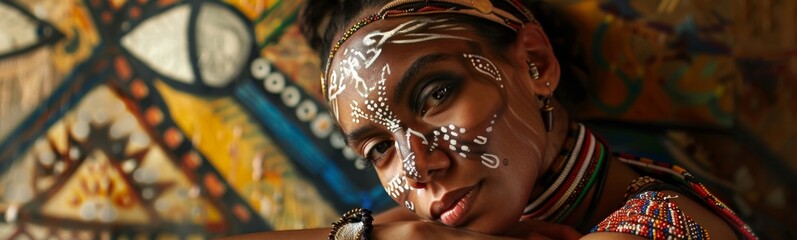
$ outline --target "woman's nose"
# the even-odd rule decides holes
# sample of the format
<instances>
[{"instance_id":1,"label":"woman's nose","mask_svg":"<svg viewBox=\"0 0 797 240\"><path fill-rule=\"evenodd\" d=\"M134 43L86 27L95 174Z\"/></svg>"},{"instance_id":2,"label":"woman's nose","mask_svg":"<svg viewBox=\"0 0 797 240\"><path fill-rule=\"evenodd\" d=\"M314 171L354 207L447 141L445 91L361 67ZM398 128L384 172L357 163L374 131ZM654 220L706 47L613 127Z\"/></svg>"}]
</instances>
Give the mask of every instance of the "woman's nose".
<instances>
[{"instance_id":1,"label":"woman's nose","mask_svg":"<svg viewBox=\"0 0 797 240\"><path fill-rule=\"evenodd\" d=\"M432 147L423 135L418 133L410 133L410 129L403 139L405 141L397 141L398 148L400 151L401 162L404 173L411 187L416 188L424 188L425 184L431 181L436 173L449 167L451 163L451 161L446 154Z\"/></svg>"}]
</instances>

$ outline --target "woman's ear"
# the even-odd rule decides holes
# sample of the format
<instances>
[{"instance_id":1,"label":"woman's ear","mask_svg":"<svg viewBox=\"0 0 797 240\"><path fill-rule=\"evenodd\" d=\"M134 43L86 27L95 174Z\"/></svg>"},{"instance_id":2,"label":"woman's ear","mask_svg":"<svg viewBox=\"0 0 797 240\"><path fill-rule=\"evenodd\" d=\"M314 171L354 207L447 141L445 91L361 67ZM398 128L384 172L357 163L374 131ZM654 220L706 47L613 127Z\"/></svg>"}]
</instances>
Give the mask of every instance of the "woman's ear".
<instances>
[{"instance_id":1,"label":"woman's ear","mask_svg":"<svg viewBox=\"0 0 797 240\"><path fill-rule=\"evenodd\" d=\"M560 67L549 40L539 24L529 23L524 26L518 33L518 35L523 53L521 57L525 59L526 64L533 82L535 94L542 96L549 96L558 86L560 74ZM533 79L533 71L531 64L536 65L536 70L539 74L539 78Z\"/></svg>"}]
</instances>

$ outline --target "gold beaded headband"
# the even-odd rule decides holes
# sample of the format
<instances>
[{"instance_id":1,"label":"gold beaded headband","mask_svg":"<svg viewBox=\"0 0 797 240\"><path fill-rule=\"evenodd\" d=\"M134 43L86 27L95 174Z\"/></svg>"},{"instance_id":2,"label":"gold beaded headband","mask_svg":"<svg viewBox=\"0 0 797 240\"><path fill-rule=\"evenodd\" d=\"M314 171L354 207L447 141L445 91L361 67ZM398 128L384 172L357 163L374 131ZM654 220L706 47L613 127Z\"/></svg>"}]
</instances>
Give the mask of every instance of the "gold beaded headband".
<instances>
[{"instance_id":1,"label":"gold beaded headband","mask_svg":"<svg viewBox=\"0 0 797 240\"><path fill-rule=\"evenodd\" d=\"M375 21L391 17L442 14L464 14L488 20L509 28L514 31L521 29L525 23L537 22L531 13L516 0L396 0L388 3L376 13L365 18L359 21L346 31L330 50L321 79L321 85L322 95L326 98L328 98L326 87L332 60L340 47L345 41L357 31L363 27Z\"/></svg>"}]
</instances>

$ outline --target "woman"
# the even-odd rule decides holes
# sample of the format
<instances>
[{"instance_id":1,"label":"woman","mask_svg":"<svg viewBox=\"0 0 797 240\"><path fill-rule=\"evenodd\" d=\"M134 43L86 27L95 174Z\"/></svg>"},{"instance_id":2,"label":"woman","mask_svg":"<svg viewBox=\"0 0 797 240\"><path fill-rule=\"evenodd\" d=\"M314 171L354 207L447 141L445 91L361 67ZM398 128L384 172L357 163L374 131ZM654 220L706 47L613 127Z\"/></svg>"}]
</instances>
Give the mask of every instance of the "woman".
<instances>
[{"instance_id":1,"label":"woman","mask_svg":"<svg viewBox=\"0 0 797 240\"><path fill-rule=\"evenodd\" d=\"M322 52L328 52L322 83L323 93L351 148L372 163L386 191L404 210L396 209L377 217L374 226L368 210L353 210L332 226L330 239L395 238L413 238L427 235L484 238L489 236L567 238L581 237L572 229L580 229L586 239L709 239L744 239L756 237L733 213L681 169L627 156L612 155L605 143L582 125L570 122L567 114L552 96L560 82L560 68L547 37L530 12L514 0L371 0L367 1L326 1L309 5L303 14L311 41ZM320 236L328 230L307 230L287 233L293 236ZM316 29L324 21L329 21L328 27Z\"/></svg>"}]
</instances>

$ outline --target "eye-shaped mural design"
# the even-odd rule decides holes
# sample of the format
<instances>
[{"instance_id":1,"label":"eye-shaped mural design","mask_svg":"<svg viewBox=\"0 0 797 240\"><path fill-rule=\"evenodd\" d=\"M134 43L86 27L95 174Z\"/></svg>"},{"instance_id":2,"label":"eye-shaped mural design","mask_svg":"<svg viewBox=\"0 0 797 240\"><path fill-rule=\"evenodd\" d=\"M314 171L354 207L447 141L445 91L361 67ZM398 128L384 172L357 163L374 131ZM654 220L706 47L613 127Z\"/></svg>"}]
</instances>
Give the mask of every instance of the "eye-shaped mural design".
<instances>
[{"instance_id":1,"label":"eye-shaped mural design","mask_svg":"<svg viewBox=\"0 0 797 240\"><path fill-rule=\"evenodd\" d=\"M23 120L25 116L29 114L51 94L62 80L59 75L55 65L51 63L54 54L46 47L55 45L65 37L61 32L45 20L38 18L21 6L12 2L0 2L0 45L0 117L0 140L12 132Z\"/></svg>"},{"instance_id":2,"label":"eye-shaped mural design","mask_svg":"<svg viewBox=\"0 0 797 240\"><path fill-rule=\"evenodd\" d=\"M63 38L63 35L51 25L37 18L11 2L0 2L0 26L4 26L0 30L0 58L3 58L26 52L53 42Z\"/></svg>"},{"instance_id":3,"label":"eye-shaped mural design","mask_svg":"<svg viewBox=\"0 0 797 240\"><path fill-rule=\"evenodd\" d=\"M192 5L185 4L176 6L149 18L135 27L121 39L122 46L134 56L160 74L172 80L187 84L197 84L217 88L228 86L239 75L251 53L254 37L242 16L234 14L233 10L226 6L209 2L197 5L198 10L192 9Z\"/></svg>"}]
</instances>

